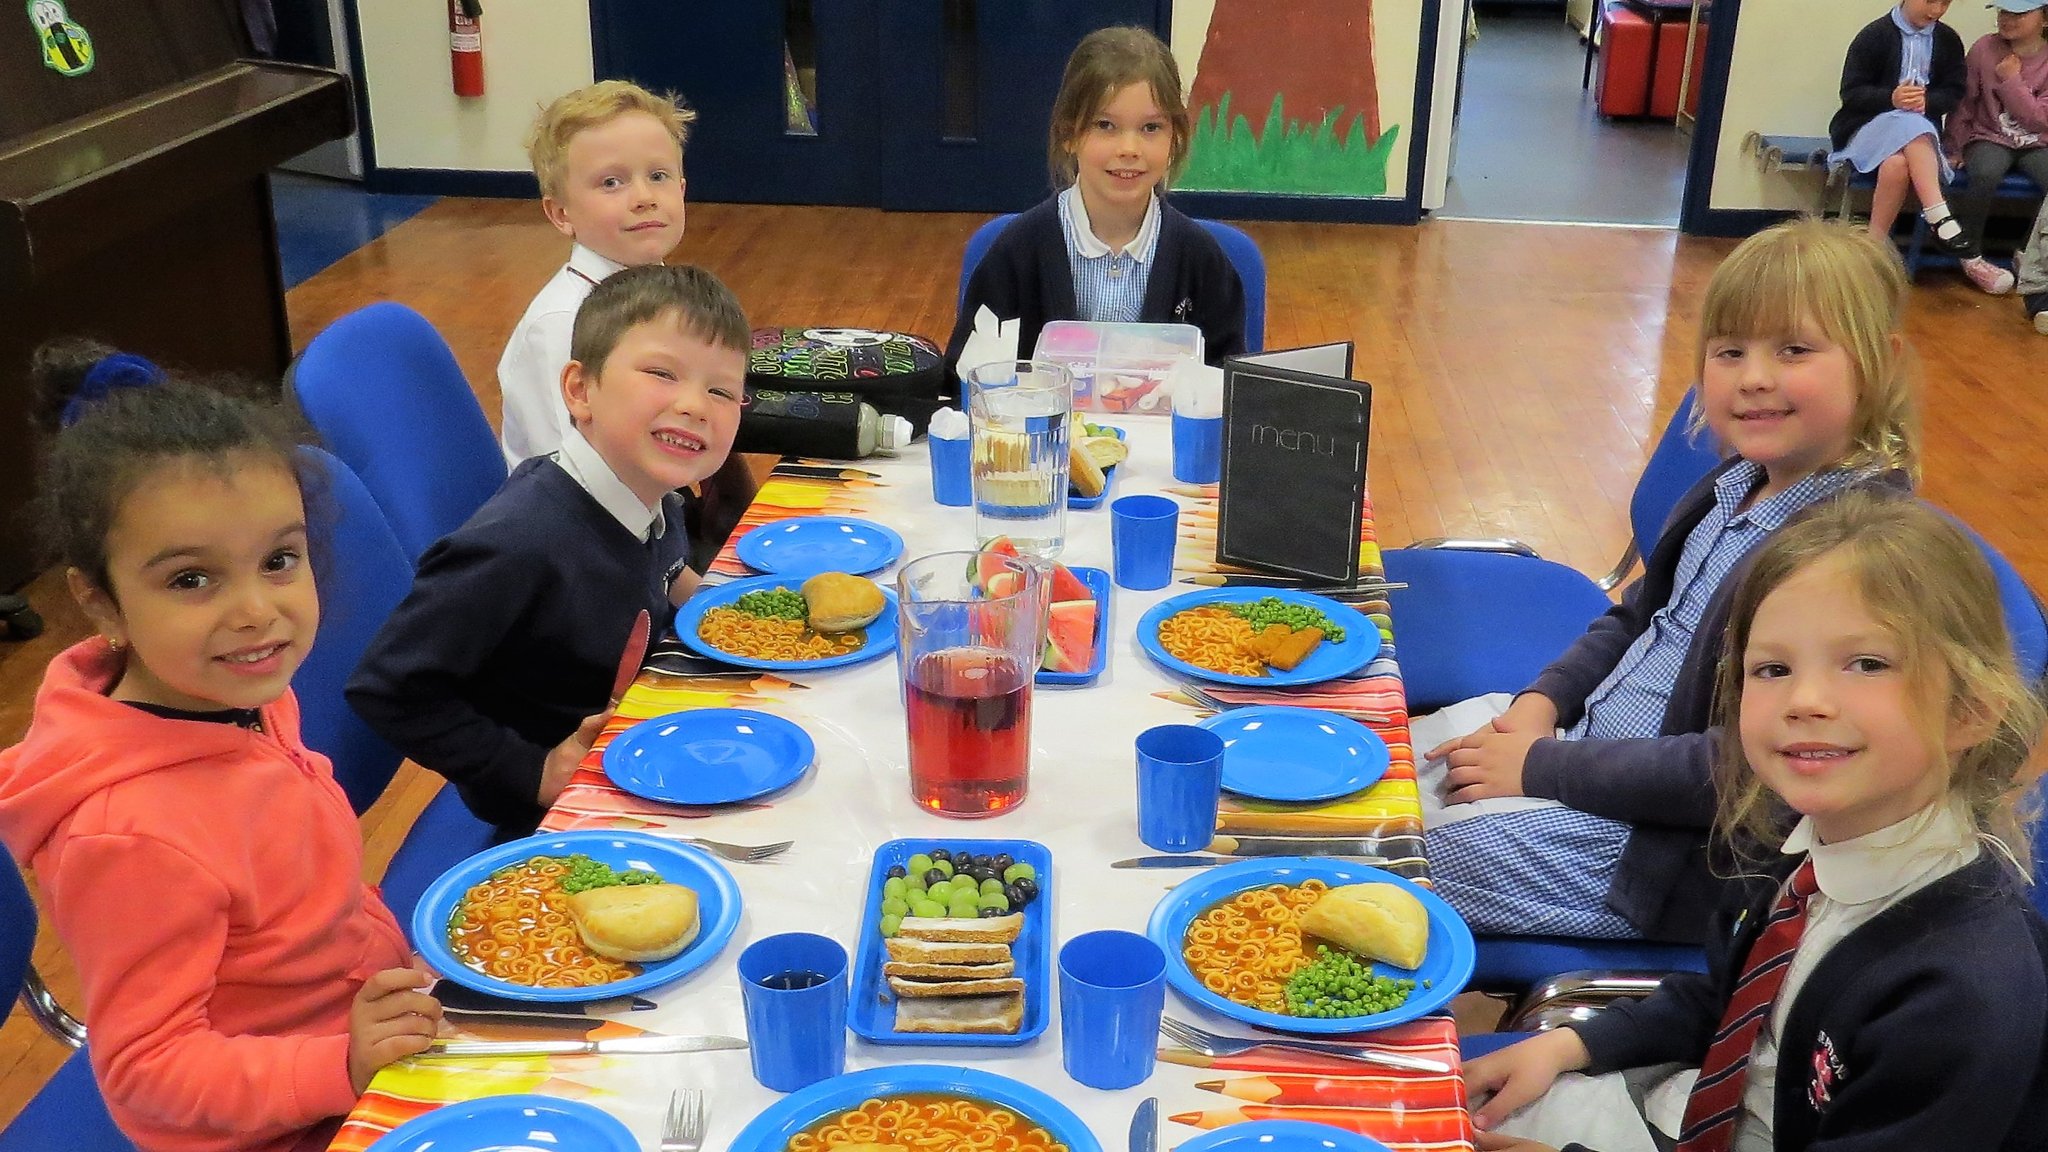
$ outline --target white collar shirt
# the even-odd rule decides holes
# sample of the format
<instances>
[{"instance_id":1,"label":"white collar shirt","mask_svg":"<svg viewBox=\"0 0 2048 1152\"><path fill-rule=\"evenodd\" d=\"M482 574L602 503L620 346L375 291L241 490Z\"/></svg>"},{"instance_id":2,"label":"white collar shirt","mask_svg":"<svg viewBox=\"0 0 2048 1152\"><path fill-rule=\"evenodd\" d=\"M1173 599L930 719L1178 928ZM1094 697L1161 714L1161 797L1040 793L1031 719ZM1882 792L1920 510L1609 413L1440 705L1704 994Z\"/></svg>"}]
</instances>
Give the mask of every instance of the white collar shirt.
<instances>
[{"instance_id":1,"label":"white collar shirt","mask_svg":"<svg viewBox=\"0 0 2048 1152\"><path fill-rule=\"evenodd\" d=\"M560 390L563 371L568 362L575 314L594 286L625 267L579 244L574 246L567 262L530 302L502 352L497 371L501 397L501 447L510 470L526 459L554 452L572 428Z\"/></svg>"},{"instance_id":2,"label":"white collar shirt","mask_svg":"<svg viewBox=\"0 0 2048 1152\"><path fill-rule=\"evenodd\" d=\"M666 527L664 510L661 502L649 507L625 484L579 430L571 427L563 437L554 457L557 464L616 520L643 543L663 535Z\"/></svg>"}]
</instances>

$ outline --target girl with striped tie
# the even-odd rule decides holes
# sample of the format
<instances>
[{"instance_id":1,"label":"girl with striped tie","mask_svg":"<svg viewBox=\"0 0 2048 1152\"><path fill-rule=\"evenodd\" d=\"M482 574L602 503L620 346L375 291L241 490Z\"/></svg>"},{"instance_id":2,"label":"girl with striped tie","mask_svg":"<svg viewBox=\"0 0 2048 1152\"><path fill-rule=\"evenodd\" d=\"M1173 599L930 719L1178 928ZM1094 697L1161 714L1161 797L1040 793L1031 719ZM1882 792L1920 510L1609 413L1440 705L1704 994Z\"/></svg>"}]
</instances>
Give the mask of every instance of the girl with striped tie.
<instances>
[{"instance_id":1,"label":"girl with striped tie","mask_svg":"<svg viewBox=\"0 0 2048 1152\"><path fill-rule=\"evenodd\" d=\"M1941 515L1911 500L1855 494L1780 532L1759 553L1733 604L1719 698L1728 732L1720 768L1718 833L1731 879L1708 946L1709 974L1669 976L1653 994L1470 1062L1465 1070L1480 1150L1569 1147L1690 1152L1894 1149L1990 1151L2036 1148L2048 1126L2048 929L2029 902L2028 845L2018 812L2042 709L2016 670L1994 577L1974 543Z\"/></svg>"}]
</instances>

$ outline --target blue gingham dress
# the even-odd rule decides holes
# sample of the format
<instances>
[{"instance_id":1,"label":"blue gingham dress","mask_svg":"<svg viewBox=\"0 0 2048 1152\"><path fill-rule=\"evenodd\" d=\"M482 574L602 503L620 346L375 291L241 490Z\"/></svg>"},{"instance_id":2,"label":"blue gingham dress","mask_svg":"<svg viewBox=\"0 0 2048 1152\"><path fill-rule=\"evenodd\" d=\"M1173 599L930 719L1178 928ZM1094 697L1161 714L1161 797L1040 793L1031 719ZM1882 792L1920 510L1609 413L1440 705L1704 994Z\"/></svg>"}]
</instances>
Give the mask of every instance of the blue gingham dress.
<instances>
[{"instance_id":1,"label":"blue gingham dress","mask_svg":"<svg viewBox=\"0 0 2048 1152\"><path fill-rule=\"evenodd\" d=\"M1943 183L1952 182L1954 174L1942 147L1938 127L1927 115L1894 108L1879 115L1859 129L1844 148L1832 153L1828 160L1830 165L1849 163L1860 173L1869 173L1886 159L1902 151L1910 141L1921 136L1932 137ZM1933 25L1915 30L1906 21L1898 8L1893 8L1892 19L1901 32L1902 47L1899 83L1927 84L1930 76L1933 47Z\"/></svg>"}]
</instances>

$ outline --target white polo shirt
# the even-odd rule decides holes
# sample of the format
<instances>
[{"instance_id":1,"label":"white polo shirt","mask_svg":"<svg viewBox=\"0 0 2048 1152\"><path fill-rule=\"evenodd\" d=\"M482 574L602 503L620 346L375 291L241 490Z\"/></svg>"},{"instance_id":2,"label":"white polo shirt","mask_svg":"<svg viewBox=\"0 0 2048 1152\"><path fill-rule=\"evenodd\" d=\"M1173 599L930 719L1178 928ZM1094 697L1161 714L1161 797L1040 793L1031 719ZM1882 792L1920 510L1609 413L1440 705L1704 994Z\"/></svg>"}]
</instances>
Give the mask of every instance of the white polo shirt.
<instances>
[{"instance_id":1,"label":"white polo shirt","mask_svg":"<svg viewBox=\"0 0 2048 1152\"><path fill-rule=\"evenodd\" d=\"M510 470L526 459L554 452L572 428L560 390L563 371L570 359L571 336L577 310L596 284L625 267L579 244L574 246L568 262L553 276L529 304L508 341L497 368L502 401L501 447Z\"/></svg>"}]
</instances>

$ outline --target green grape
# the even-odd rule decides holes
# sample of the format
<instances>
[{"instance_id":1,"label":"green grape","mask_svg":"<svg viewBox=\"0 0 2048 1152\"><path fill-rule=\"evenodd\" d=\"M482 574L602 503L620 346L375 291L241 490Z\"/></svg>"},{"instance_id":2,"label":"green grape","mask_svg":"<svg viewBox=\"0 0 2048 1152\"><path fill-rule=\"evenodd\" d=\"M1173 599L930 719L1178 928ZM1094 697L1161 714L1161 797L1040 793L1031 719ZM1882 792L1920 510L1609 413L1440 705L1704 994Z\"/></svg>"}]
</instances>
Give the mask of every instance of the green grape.
<instances>
[{"instance_id":1,"label":"green grape","mask_svg":"<svg viewBox=\"0 0 2048 1152\"><path fill-rule=\"evenodd\" d=\"M980 896L978 902L978 909L994 908L1007 913L1010 909L1010 904L1006 895L999 890L993 893L985 893Z\"/></svg>"},{"instance_id":2,"label":"green grape","mask_svg":"<svg viewBox=\"0 0 2048 1152\"><path fill-rule=\"evenodd\" d=\"M885 880L882 891L884 898L904 898L909 888L907 877L891 877Z\"/></svg>"},{"instance_id":3,"label":"green grape","mask_svg":"<svg viewBox=\"0 0 2048 1152\"><path fill-rule=\"evenodd\" d=\"M1004 882L993 877L982 882L979 889L980 895L999 894L1004 892Z\"/></svg>"},{"instance_id":4,"label":"green grape","mask_svg":"<svg viewBox=\"0 0 2048 1152\"><path fill-rule=\"evenodd\" d=\"M906 864L906 870L910 878L917 879L922 878L933 866L933 861L928 855L921 853L913 855Z\"/></svg>"},{"instance_id":5,"label":"green grape","mask_svg":"<svg viewBox=\"0 0 2048 1152\"><path fill-rule=\"evenodd\" d=\"M1021 878L1036 878L1036 872L1032 865L1019 861L1003 871L1003 879L1006 884L1014 882Z\"/></svg>"},{"instance_id":6,"label":"green grape","mask_svg":"<svg viewBox=\"0 0 2048 1152\"><path fill-rule=\"evenodd\" d=\"M922 918L944 918L947 914L947 907L937 901L927 899L911 902L911 915Z\"/></svg>"},{"instance_id":7,"label":"green grape","mask_svg":"<svg viewBox=\"0 0 2048 1152\"><path fill-rule=\"evenodd\" d=\"M881 918L880 925L881 935L885 938L893 937L898 933L903 916L899 915L885 915Z\"/></svg>"},{"instance_id":8,"label":"green grape","mask_svg":"<svg viewBox=\"0 0 2048 1152\"><path fill-rule=\"evenodd\" d=\"M904 899L896 897L887 897L881 903L881 910L884 916L893 915L899 917L907 914L909 910L909 903Z\"/></svg>"},{"instance_id":9,"label":"green grape","mask_svg":"<svg viewBox=\"0 0 2048 1152\"><path fill-rule=\"evenodd\" d=\"M933 862L928 866L939 869L946 877L951 878L954 874L954 867L950 860L938 860Z\"/></svg>"}]
</instances>

